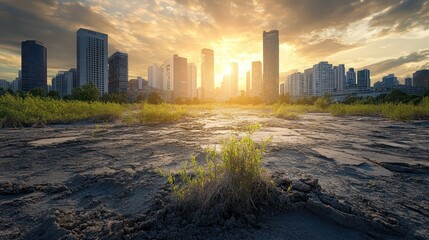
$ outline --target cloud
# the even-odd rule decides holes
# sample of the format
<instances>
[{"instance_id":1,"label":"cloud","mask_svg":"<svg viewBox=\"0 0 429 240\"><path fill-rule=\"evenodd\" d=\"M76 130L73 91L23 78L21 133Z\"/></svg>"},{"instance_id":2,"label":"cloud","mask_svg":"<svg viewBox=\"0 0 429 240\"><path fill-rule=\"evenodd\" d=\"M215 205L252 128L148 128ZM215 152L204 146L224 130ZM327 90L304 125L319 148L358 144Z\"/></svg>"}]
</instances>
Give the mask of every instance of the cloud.
<instances>
[{"instance_id":1,"label":"cloud","mask_svg":"<svg viewBox=\"0 0 429 240\"><path fill-rule=\"evenodd\" d=\"M406 56L404 56L394 59L389 59L379 62L365 66L364 68L370 69L372 73L376 75L382 73L386 72L393 69L401 66L405 64L419 62L429 59L429 49L425 49L417 52L414 52Z\"/></svg>"},{"instance_id":2,"label":"cloud","mask_svg":"<svg viewBox=\"0 0 429 240\"><path fill-rule=\"evenodd\" d=\"M262 30L278 29L281 35L279 41L294 50L286 59L286 68L293 59L304 59L311 65L333 54L361 46L377 37L387 37L391 34L415 31L428 28L429 7L428 0L405 0L400 3L396 0L326 0L322 1L306 0L251 0L166 0L124 1L90 0L83 1L47 0L32 1L22 0L2 0L0 4L0 32L5 33L0 40L0 48L9 54L14 55L10 60L0 59L0 64L11 66L19 65L19 63L12 64L20 54L20 42L27 39L35 39L43 42L48 49L48 64L51 74L58 69L67 69L76 65L75 58L76 32L80 26L109 34L109 53L116 51L128 52L129 58L130 77L146 74L147 66L154 62L159 63L176 53L186 57L191 61L199 63L200 51L203 47L215 48L215 56L221 59L242 59L247 56L254 58L261 55ZM365 35L365 37L351 41L351 28L354 36ZM371 31L375 34L364 35ZM289 66L294 69L299 66ZM361 27L353 29L355 25Z\"/></svg>"}]
</instances>

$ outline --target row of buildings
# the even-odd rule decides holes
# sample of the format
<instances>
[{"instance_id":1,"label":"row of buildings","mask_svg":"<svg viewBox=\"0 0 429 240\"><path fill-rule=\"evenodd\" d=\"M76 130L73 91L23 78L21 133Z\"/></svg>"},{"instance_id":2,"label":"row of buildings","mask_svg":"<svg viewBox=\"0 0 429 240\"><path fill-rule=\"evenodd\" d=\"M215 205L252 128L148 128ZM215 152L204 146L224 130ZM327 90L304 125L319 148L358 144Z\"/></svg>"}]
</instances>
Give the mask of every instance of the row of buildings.
<instances>
[{"instance_id":1,"label":"row of buildings","mask_svg":"<svg viewBox=\"0 0 429 240\"><path fill-rule=\"evenodd\" d=\"M371 73L369 69L361 69L356 72L354 68L349 68L346 73L344 64L339 64L338 66L334 66L325 61L316 64L311 68L305 69L304 72L295 72L286 77L280 85L280 94L288 94L293 97L323 96L324 94L339 95L367 93L369 91L378 91L382 92L394 89L400 89L411 94L419 94L429 89L429 70L420 70L414 73L412 78L406 78L403 86L393 74L383 77L381 82L376 82L371 88Z\"/></svg>"},{"instance_id":2,"label":"row of buildings","mask_svg":"<svg viewBox=\"0 0 429 240\"><path fill-rule=\"evenodd\" d=\"M109 92L113 93L118 92L127 92L128 84L128 56L126 53L116 52L108 58L108 35L85 29L79 29L77 32L77 39L76 43L77 49L76 67L66 71L59 71L52 80L51 85L47 85L47 50L43 43L33 40L29 40L21 42L21 69L18 78L7 86L3 86L9 88L15 91L29 91L35 88L39 88L58 91L61 97L71 94L73 89L86 84L94 84L100 92L100 96L105 93Z\"/></svg>"},{"instance_id":3,"label":"row of buildings","mask_svg":"<svg viewBox=\"0 0 429 240\"><path fill-rule=\"evenodd\" d=\"M239 86L239 67L237 62L230 63L230 72L223 76L223 80L220 88L215 88L215 74L214 70L215 66L214 55L214 50L205 48L201 50L201 86L197 89L197 67L195 63L188 63L186 58L175 55L171 58L166 60L160 65L155 63L148 67L148 85L153 88L169 93L167 98L172 99L183 98L188 99L197 97L203 101L221 101L236 97L240 95ZM268 101L273 101L278 97L279 93L279 33L276 29L268 32L263 31L263 65L261 61L252 62L252 71L247 74L248 77L246 86L248 95L258 96Z\"/></svg>"},{"instance_id":4,"label":"row of buildings","mask_svg":"<svg viewBox=\"0 0 429 240\"><path fill-rule=\"evenodd\" d=\"M21 67L22 74L11 84L6 82L2 83L4 88L11 88L15 91L28 91L34 88L40 88L58 91L61 97L70 95L73 89L89 83L94 84L100 92L100 96L106 93L129 93L131 100L135 100L137 95L154 91L158 91L165 100L172 101L177 98L190 99L197 97L201 100L206 101L224 100L239 95L238 82L238 63L231 63L231 72L224 79L221 89L221 96L219 96L219 89L215 88L215 70L214 51L206 48L201 50L201 81L200 88L197 88L197 65L193 63L188 63L187 59L178 55L174 55L159 65L155 64L148 67L148 82L140 78L128 81L128 54L117 52L108 57L108 35L82 28L77 31L76 46L76 67L64 71L60 71L52 78L51 85L47 85L47 50L40 41L30 40L22 42ZM269 101L274 100L278 97L279 89L279 34L277 30L263 32L263 62L252 62L252 72L247 74L251 80L248 88L252 95L262 97ZM138 81L142 84L133 84Z\"/></svg>"}]
</instances>

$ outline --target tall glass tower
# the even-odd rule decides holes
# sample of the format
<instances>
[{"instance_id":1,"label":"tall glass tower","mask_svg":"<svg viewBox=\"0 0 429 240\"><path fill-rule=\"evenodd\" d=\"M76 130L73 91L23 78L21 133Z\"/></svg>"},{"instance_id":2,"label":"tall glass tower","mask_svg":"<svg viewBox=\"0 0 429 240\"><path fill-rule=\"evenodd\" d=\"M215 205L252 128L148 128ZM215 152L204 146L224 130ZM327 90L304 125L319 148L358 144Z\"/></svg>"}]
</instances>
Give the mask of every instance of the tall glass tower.
<instances>
[{"instance_id":1,"label":"tall glass tower","mask_svg":"<svg viewBox=\"0 0 429 240\"><path fill-rule=\"evenodd\" d=\"M109 35L81 28L77 32L77 80L80 86L87 84L95 84L101 95L108 92L108 36Z\"/></svg>"},{"instance_id":2,"label":"tall glass tower","mask_svg":"<svg viewBox=\"0 0 429 240\"><path fill-rule=\"evenodd\" d=\"M42 88L47 90L47 50L42 43L34 40L28 40L21 43L21 62L22 72L20 88L19 90L25 91L29 91L35 88Z\"/></svg>"},{"instance_id":3,"label":"tall glass tower","mask_svg":"<svg viewBox=\"0 0 429 240\"><path fill-rule=\"evenodd\" d=\"M264 97L265 101L271 102L276 100L279 95L279 30L272 30L268 32L263 31L263 85Z\"/></svg>"}]
</instances>

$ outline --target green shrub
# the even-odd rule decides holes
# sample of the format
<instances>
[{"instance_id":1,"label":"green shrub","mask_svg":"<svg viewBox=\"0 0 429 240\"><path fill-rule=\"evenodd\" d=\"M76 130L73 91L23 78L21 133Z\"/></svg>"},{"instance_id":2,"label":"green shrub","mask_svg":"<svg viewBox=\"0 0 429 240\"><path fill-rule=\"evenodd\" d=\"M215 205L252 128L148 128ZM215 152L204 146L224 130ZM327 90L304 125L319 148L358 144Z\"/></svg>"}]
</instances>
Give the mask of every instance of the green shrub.
<instances>
[{"instance_id":1,"label":"green shrub","mask_svg":"<svg viewBox=\"0 0 429 240\"><path fill-rule=\"evenodd\" d=\"M249 128L249 132L241 138L231 137L222 141L220 157L214 148L206 147L206 162L205 166L197 162L195 157L192 157L190 163L186 161L182 164L182 168L179 172L177 176L169 175L168 180L173 187L174 192L186 207L195 206L200 209L206 210L216 206L217 210L220 214L227 212L245 213L257 210L264 205L269 204L274 200L272 192L275 191L273 186L265 175L265 171L262 166L263 155L272 138L263 141L259 144L254 142L250 135L259 127L255 127Z\"/></svg>"}]
</instances>

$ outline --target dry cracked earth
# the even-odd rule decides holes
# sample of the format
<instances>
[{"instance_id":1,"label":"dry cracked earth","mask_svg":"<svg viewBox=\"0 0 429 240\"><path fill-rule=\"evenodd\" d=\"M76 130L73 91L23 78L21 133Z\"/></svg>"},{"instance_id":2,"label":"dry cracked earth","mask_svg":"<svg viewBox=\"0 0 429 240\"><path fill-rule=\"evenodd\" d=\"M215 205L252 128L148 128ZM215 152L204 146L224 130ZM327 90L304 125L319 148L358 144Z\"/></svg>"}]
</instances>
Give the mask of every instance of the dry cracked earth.
<instances>
[{"instance_id":1,"label":"dry cracked earth","mask_svg":"<svg viewBox=\"0 0 429 240\"><path fill-rule=\"evenodd\" d=\"M89 124L53 125L43 128L0 129L0 239L429 239L429 121L395 122L380 118L366 117L333 117L328 114L306 114L299 120L286 120L269 117L256 110L224 109L203 112L200 117L172 124L151 124L140 126L129 126L121 124ZM212 222L206 215L187 220L171 210L173 199L165 178L158 172L179 170L181 162L195 155L201 162L204 158L204 146L218 146L221 138L243 134L243 128L258 121L263 127L252 136L257 140L273 137L264 162L269 174L281 185L293 185L293 190L283 196L284 210L264 212L254 220L245 220L229 215L219 222Z\"/></svg>"}]
</instances>

